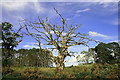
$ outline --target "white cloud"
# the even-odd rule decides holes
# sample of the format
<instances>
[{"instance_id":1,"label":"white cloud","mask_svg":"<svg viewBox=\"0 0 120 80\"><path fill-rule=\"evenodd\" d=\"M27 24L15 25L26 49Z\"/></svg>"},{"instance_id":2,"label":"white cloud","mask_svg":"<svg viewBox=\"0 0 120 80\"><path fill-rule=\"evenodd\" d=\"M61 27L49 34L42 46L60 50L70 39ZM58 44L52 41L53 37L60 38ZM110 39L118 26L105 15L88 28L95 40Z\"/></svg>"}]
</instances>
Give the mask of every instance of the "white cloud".
<instances>
[{"instance_id":1,"label":"white cloud","mask_svg":"<svg viewBox=\"0 0 120 80\"><path fill-rule=\"evenodd\" d=\"M27 5L28 8L35 9L37 13L41 12L41 13L45 12L45 9L41 6L39 2L35 1L34 3L33 1L33 6L27 2L26 2L20 1L22 2L4 2L3 1L2 6L8 10L12 10L10 11L14 10L18 10L25 9Z\"/></svg>"},{"instance_id":2,"label":"white cloud","mask_svg":"<svg viewBox=\"0 0 120 80\"><path fill-rule=\"evenodd\" d=\"M90 10L91 9L87 8L82 10L77 10L76 13L78 13L85 12Z\"/></svg>"},{"instance_id":3,"label":"white cloud","mask_svg":"<svg viewBox=\"0 0 120 80\"><path fill-rule=\"evenodd\" d=\"M54 31L50 31L51 34L55 34ZM46 31L45 33L48 35L48 33Z\"/></svg>"},{"instance_id":4,"label":"white cloud","mask_svg":"<svg viewBox=\"0 0 120 80\"><path fill-rule=\"evenodd\" d=\"M66 60L65 65L65 66L69 66L73 65L74 66L78 65L76 57L78 56L76 54L74 58L73 56L69 58L69 61L66 57L65 62Z\"/></svg>"},{"instance_id":5,"label":"white cloud","mask_svg":"<svg viewBox=\"0 0 120 80\"><path fill-rule=\"evenodd\" d=\"M29 48L40 48L38 46L30 45L25 45L22 47Z\"/></svg>"},{"instance_id":6,"label":"white cloud","mask_svg":"<svg viewBox=\"0 0 120 80\"><path fill-rule=\"evenodd\" d=\"M1 43L4 41L0 40L0 44Z\"/></svg>"},{"instance_id":7,"label":"white cloud","mask_svg":"<svg viewBox=\"0 0 120 80\"><path fill-rule=\"evenodd\" d=\"M51 34L54 34L54 31L50 31Z\"/></svg>"},{"instance_id":8,"label":"white cloud","mask_svg":"<svg viewBox=\"0 0 120 80\"><path fill-rule=\"evenodd\" d=\"M113 37L105 35L104 35L97 32L95 32L89 31L89 35L93 37L101 37L105 39L111 39Z\"/></svg>"},{"instance_id":9,"label":"white cloud","mask_svg":"<svg viewBox=\"0 0 120 80\"><path fill-rule=\"evenodd\" d=\"M37 13L42 12L44 12L45 9L37 2L34 2L34 9L35 9Z\"/></svg>"},{"instance_id":10,"label":"white cloud","mask_svg":"<svg viewBox=\"0 0 120 80\"><path fill-rule=\"evenodd\" d=\"M65 61L65 66L69 66L73 65L74 66L78 65L77 59L76 58L78 55L78 54L74 56L76 57L71 56L73 57L70 57L69 61L68 59L65 59L66 63ZM79 60L83 61L83 60L87 59L83 56L85 56L85 54L79 54L80 56L79 55ZM89 59L90 61L94 61L94 60L91 56ZM79 63L81 63L80 61Z\"/></svg>"},{"instance_id":11,"label":"white cloud","mask_svg":"<svg viewBox=\"0 0 120 80\"><path fill-rule=\"evenodd\" d=\"M27 4L27 2L4 2L3 1L2 6L9 10L15 10L24 9L24 8Z\"/></svg>"},{"instance_id":12,"label":"white cloud","mask_svg":"<svg viewBox=\"0 0 120 80\"><path fill-rule=\"evenodd\" d=\"M77 66L78 64L78 62L71 62L69 63L65 63L65 67L71 66L74 65L72 66Z\"/></svg>"},{"instance_id":13,"label":"white cloud","mask_svg":"<svg viewBox=\"0 0 120 80\"><path fill-rule=\"evenodd\" d=\"M50 31L51 34L55 34L54 31ZM67 34L63 32L62 35L65 36ZM74 34L70 35L72 36L76 35ZM47 31L46 34L48 35ZM56 30L56 32L57 32L57 31Z\"/></svg>"},{"instance_id":14,"label":"white cloud","mask_svg":"<svg viewBox=\"0 0 120 80\"><path fill-rule=\"evenodd\" d=\"M69 61L68 59L68 63L72 62L76 62L77 61L76 56L78 55L75 55L75 57L71 57Z\"/></svg>"},{"instance_id":15,"label":"white cloud","mask_svg":"<svg viewBox=\"0 0 120 80\"><path fill-rule=\"evenodd\" d=\"M78 60L81 61L85 61L86 59L86 54L79 54ZM89 58L89 61L93 61L94 59L91 55Z\"/></svg>"}]
</instances>

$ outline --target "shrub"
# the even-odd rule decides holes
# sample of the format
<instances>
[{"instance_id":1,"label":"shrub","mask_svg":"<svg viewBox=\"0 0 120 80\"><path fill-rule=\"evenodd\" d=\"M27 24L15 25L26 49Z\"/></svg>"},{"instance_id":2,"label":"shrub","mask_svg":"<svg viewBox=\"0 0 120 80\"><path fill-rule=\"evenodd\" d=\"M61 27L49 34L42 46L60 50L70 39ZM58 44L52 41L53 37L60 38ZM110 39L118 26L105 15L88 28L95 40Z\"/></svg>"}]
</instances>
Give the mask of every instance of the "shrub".
<instances>
[{"instance_id":1,"label":"shrub","mask_svg":"<svg viewBox=\"0 0 120 80\"><path fill-rule=\"evenodd\" d=\"M55 76L55 78L68 78L66 77L70 74L68 72L62 71L60 72L58 72Z\"/></svg>"},{"instance_id":2,"label":"shrub","mask_svg":"<svg viewBox=\"0 0 120 80\"><path fill-rule=\"evenodd\" d=\"M3 79L8 78L6 80L9 78L13 79L14 78L24 78L23 74L22 76L21 73L14 72L11 74L7 74L2 76L2 78L5 78Z\"/></svg>"},{"instance_id":3,"label":"shrub","mask_svg":"<svg viewBox=\"0 0 120 80\"><path fill-rule=\"evenodd\" d=\"M110 72L106 77L107 78L113 78L118 79L118 77L114 72Z\"/></svg>"},{"instance_id":4,"label":"shrub","mask_svg":"<svg viewBox=\"0 0 120 80\"><path fill-rule=\"evenodd\" d=\"M28 78L43 78L44 77L42 73L41 75L41 71L36 68L32 69L33 68L28 68L24 70L25 77Z\"/></svg>"},{"instance_id":5,"label":"shrub","mask_svg":"<svg viewBox=\"0 0 120 80\"><path fill-rule=\"evenodd\" d=\"M76 78L74 74L74 72L70 72L67 76L67 78Z\"/></svg>"},{"instance_id":6,"label":"shrub","mask_svg":"<svg viewBox=\"0 0 120 80\"><path fill-rule=\"evenodd\" d=\"M5 74L12 73L15 71L9 67L4 67L2 70L3 76Z\"/></svg>"}]
</instances>

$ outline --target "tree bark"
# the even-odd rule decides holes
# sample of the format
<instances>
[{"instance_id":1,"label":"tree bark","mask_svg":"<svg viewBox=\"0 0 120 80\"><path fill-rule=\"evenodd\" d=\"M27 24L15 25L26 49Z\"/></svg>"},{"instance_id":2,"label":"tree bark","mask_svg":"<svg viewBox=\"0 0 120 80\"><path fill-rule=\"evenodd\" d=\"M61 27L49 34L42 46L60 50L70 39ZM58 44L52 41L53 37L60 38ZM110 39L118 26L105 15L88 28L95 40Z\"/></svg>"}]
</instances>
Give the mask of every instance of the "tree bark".
<instances>
[{"instance_id":1,"label":"tree bark","mask_svg":"<svg viewBox=\"0 0 120 80\"><path fill-rule=\"evenodd\" d=\"M64 69L64 63L56 63L56 67L58 71L63 71Z\"/></svg>"},{"instance_id":2,"label":"tree bark","mask_svg":"<svg viewBox=\"0 0 120 80\"><path fill-rule=\"evenodd\" d=\"M64 63L64 57L62 56L58 56L55 62L57 71L63 71L65 66Z\"/></svg>"}]
</instances>

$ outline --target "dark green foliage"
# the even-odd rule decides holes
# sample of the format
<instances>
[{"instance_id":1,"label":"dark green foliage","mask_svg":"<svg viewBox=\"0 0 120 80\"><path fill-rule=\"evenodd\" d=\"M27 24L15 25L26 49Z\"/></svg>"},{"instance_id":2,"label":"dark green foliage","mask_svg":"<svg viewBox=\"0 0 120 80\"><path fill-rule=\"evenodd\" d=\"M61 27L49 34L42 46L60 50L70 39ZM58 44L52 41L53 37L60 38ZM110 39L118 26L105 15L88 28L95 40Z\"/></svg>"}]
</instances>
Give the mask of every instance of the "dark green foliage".
<instances>
[{"instance_id":1,"label":"dark green foliage","mask_svg":"<svg viewBox=\"0 0 120 80\"><path fill-rule=\"evenodd\" d=\"M15 72L11 74L7 74L2 76L4 80L5 77L5 80L10 79L9 80L15 79L19 79L26 78L22 75L20 74L22 73L17 73ZM8 79L6 79L6 78L7 78Z\"/></svg>"},{"instance_id":2,"label":"dark green foliage","mask_svg":"<svg viewBox=\"0 0 120 80\"><path fill-rule=\"evenodd\" d=\"M106 63L111 64L115 63L119 63L120 61L120 53L119 55L120 51L120 47L118 43L114 42L106 44L105 43L101 43L96 46L95 49L94 49L97 54L96 55L96 62L99 63L104 63L102 64Z\"/></svg>"},{"instance_id":3,"label":"dark green foliage","mask_svg":"<svg viewBox=\"0 0 120 80\"><path fill-rule=\"evenodd\" d=\"M12 73L14 72L14 70L8 67L4 67L2 70L4 71L1 73L5 74Z\"/></svg>"},{"instance_id":4,"label":"dark green foliage","mask_svg":"<svg viewBox=\"0 0 120 80\"><path fill-rule=\"evenodd\" d=\"M2 65L4 68L7 64L7 66L11 66L12 62L11 59L7 58L6 58L2 60Z\"/></svg>"},{"instance_id":5,"label":"dark green foliage","mask_svg":"<svg viewBox=\"0 0 120 80\"><path fill-rule=\"evenodd\" d=\"M113 52L114 54L115 63L120 63L120 45L118 43L114 42L106 44L108 45L110 50L111 50L112 54Z\"/></svg>"},{"instance_id":6,"label":"dark green foliage","mask_svg":"<svg viewBox=\"0 0 120 80\"><path fill-rule=\"evenodd\" d=\"M13 32L15 31L11 28L13 28L13 25L8 22L3 22L5 23L2 23L1 27L2 25L2 42L3 40L2 44L2 48L4 48L8 50L9 51L15 47L17 46L15 45L19 45L17 43L17 41L18 43L17 38L21 38L23 36L21 35L17 32Z\"/></svg>"},{"instance_id":7,"label":"dark green foliage","mask_svg":"<svg viewBox=\"0 0 120 80\"><path fill-rule=\"evenodd\" d=\"M48 50L40 49L42 50L38 49L32 48L34 49L28 49L30 50L26 49L19 49L19 50L15 52L14 57L14 61L13 61L15 65L12 65L17 67L18 65L20 67L21 66L22 67L27 66L36 67L34 66L39 67L51 67L52 65L51 56L50 58L49 51Z\"/></svg>"},{"instance_id":8,"label":"dark green foliage","mask_svg":"<svg viewBox=\"0 0 120 80\"><path fill-rule=\"evenodd\" d=\"M8 22L3 22L5 23L0 24L0 26L2 29L1 28L2 36L2 50L3 62L3 66L10 66L11 62L10 62L12 58L13 55L11 51L13 51L14 47L16 47L18 44L19 43L22 41L22 38L24 36L18 33L20 30L20 28L16 33L13 29L12 31L13 25ZM19 39L20 37L21 39ZM17 40L18 39L20 40Z\"/></svg>"},{"instance_id":9,"label":"dark green foliage","mask_svg":"<svg viewBox=\"0 0 120 80\"><path fill-rule=\"evenodd\" d=\"M19 72L17 72L9 67L4 67L2 70L2 78L6 80L5 78L9 79L13 79L14 77L14 79L17 78L26 78Z\"/></svg>"}]
</instances>

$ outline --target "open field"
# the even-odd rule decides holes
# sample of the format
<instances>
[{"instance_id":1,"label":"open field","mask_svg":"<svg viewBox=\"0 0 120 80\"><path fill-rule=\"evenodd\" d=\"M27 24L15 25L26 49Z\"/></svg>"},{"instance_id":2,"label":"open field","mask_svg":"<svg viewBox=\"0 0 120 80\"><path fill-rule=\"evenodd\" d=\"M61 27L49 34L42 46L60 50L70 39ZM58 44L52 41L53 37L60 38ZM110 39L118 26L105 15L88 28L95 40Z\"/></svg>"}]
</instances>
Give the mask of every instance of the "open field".
<instances>
[{"instance_id":1,"label":"open field","mask_svg":"<svg viewBox=\"0 0 120 80\"><path fill-rule=\"evenodd\" d=\"M50 79L59 78L75 78L77 79L84 78L88 79L86 78L92 79L94 78L101 79L99 78L103 79L108 78L112 79L110 78L119 79L120 77L120 71L118 65L114 65L104 64L105 65L99 64L92 64L88 65L84 65L71 67L67 67L63 70L65 71L59 72L55 69L57 68L49 68L41 67L43 68L39 67L38 68L36 67L17 67L3 68L3 78L11 78L9 79L16 78L28 78L32 79L33 77L33 79L46 78L52 78Z\"/></svg>"}]
</instances>

